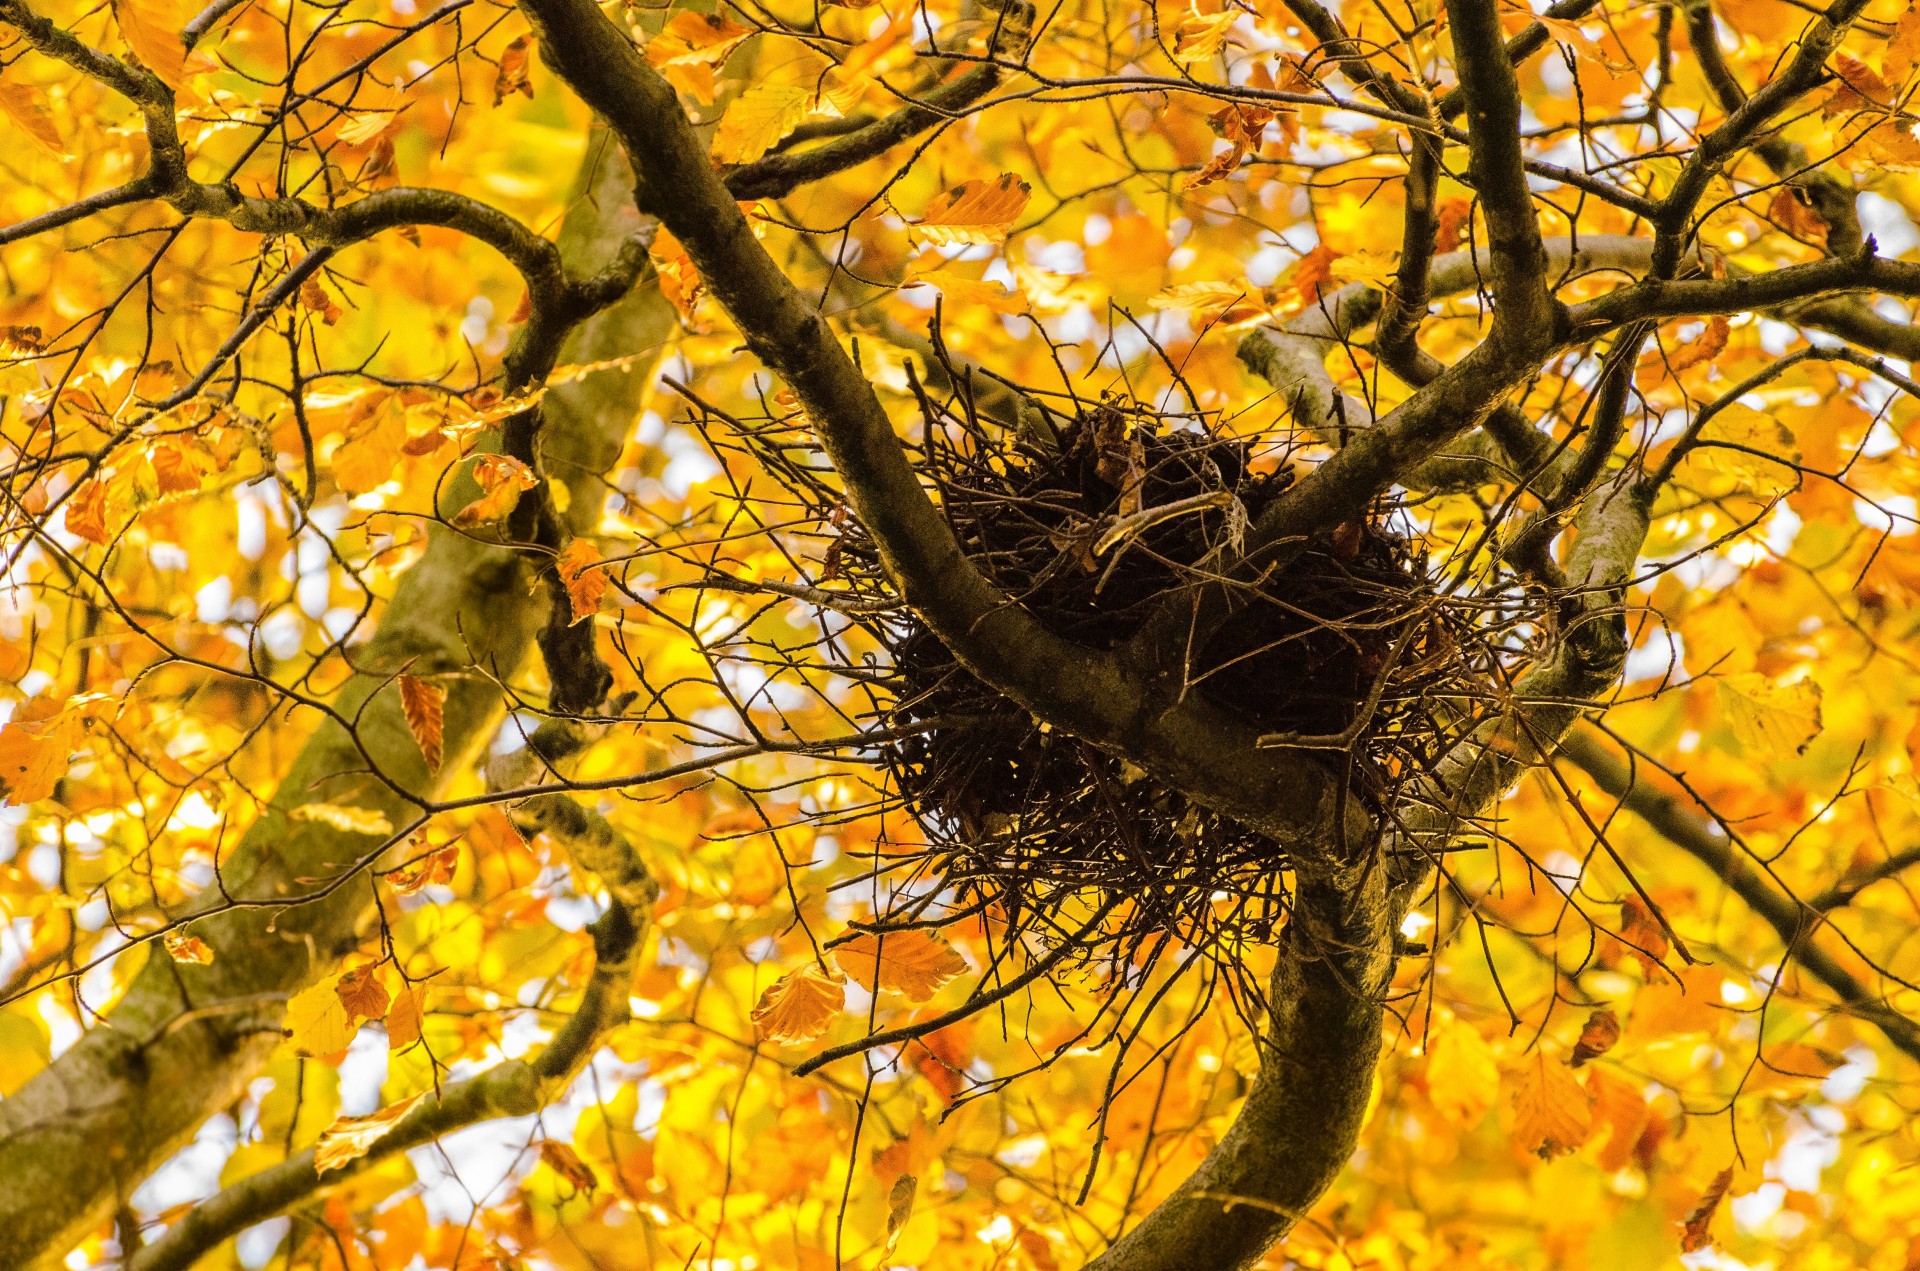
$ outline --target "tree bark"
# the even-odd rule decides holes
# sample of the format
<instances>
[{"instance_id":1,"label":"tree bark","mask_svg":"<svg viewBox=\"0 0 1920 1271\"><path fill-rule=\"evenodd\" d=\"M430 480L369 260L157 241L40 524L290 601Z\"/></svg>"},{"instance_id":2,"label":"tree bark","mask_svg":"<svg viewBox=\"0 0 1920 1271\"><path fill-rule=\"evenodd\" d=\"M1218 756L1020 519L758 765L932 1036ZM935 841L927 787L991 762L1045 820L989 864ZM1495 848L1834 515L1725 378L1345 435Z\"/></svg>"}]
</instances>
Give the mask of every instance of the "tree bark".
<instances>
[{"instance_id":1,"label":"tree bark","mask_svg":"<svg viewBox=\"0 0 1920 1271\"><path fill-rule=\"evenodd\" d=\"M282 1040L281 1022L288 997L328 974L365 936L373 899L369 854L378 840L287 816L303 803L334 799L382 813L397 827L414 818L415 805L367 771L370 762L411 796L431 797L443 779L470 764L500 718L501 699L492 675L506 680L520 669L548 612L545 594L532 592L520 553L435 526L422 559L400 580L374 639L354 652L359 669L332 703L338 717L357 721L353 734L331 719L318 727L278 787L270 810L250 828L222 870L226 898L211 894L191 930L216 951L214 963L198 967L151 955L121 1001L50 1066L0 1105L0 1223L12 1267L50 1268L109 1215L213 1113L235 1101ZM544 399L543 457L571 489L573 514L586 529L605 501L604 478L628 433L651 367L645 360L556 389ZM638 225L624 162L612 146L595 145L560 242L570 267L585 274L605 262ZM656 288L645 285L583 325L568 347L577 360L657 350L675 329L675 314ZM438 774L429 774L402 716L392 676L404 669L419 677L446 672L445 759ZM346 876L331 890L310 880ZM450 674L474 666L491 674Z\"/></svg>"}]
</instances>

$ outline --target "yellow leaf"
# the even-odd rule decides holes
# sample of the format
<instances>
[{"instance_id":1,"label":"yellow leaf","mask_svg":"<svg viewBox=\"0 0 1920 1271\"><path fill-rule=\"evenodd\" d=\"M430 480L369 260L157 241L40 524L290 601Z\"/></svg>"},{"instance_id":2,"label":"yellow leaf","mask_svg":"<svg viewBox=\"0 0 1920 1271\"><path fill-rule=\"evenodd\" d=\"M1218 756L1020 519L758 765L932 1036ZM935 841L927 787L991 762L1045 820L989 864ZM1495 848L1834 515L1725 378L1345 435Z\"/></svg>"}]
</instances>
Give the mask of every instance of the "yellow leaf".
<instances>
[{"instance_id":1,"label":"yellow leaf","mask_svg":"<svg viewBox=\"0 0 1920 1271\"><path fill-rule=\"evenodd\" d=\"M49 154L65 157L64 147L42 95L38 89L17 83L0 75L0 108L28 137Z\"/></svg>"},{"instance_id":2,"label":"yellow leaf","mask_svg":"<svg viewBox=\"0 0 1920 1271\"><path fill-rule=\"evenodd\" d=\"M1515 1113L1514 1137L1522 1148L1546 1159L1570 1151L1584 1143L1592 1129L1593 1116L1590 1098L1573 1073L1563 1064L1538 1050L1524 1062L1514 1083L1513 1098Z\"/></svg>"},{"instance_id":3,"label":"yellow leaf","mask_svg":"<svg viewBox=\"0 0 1920 1271\"><path fill-rule=\"evenodd\" d=\"M1240 13L1238 8L1229 8L1218 14L1190 14L1175 30L1172 50L1174 58L1183 64L1190 64L1211 58L1220 51Z\"/></svg>"},{"instance_id":4,"label":"yellow leaf","mask_svg":"<svg viewBox=\"0 0 1920 1271\"><path fill-rule=\"evenodd\" d=\"M570 598L573 621L577 623L596 612L609 583L606 571L593 567L601 563L602 558L592 544L582 538L574 538L556 559L557 570Z\"/></svg>"},{"instance_id":5,"label":"yellow leaf","mask_svg":"<svg viewBox=\"0 0 1920 1271\"><path fill-rule=\"evenodd\" d=\"M214 951L199 937L173 932L163 936L163 945L172 960L179 963L205 965L214 962Z\"/></svg>"},{"instance_id":6,"label":"yellow leaf","mask_svg":"<svg viewBox=\"0 0 1920 1271\"><path fill-rule=\"evenodd\" d=\"M1724 716L1736 739L1756 762L1778 761L1802 753L1822 728L1820 685L1807 678L1782 687L1760 672L1738 672L1715 677L1715 683Z\"/></svg>"},{"instance_id":7,"label":"yellow leaf","mask_svg":"<svg viewBox=\"0 0 1920 1271\"><path fill-rule=\"evenodd\" d=\"M323 823L343 832L373 836L387 836L393 834L393 827L384 814L374 810L322 802L317 802L296 807L289 815L296 820Z\"/></svg>"},{"instance_id":8,"label":"yellow leaf","mask_svg":"<svg viewBox=\"0 0 1920 1271\"><path fill-rule=\"evenodd\" d=\"M750 88L731 103L722 118L713 140L712 157L717 163L730 164L750 162L761 157L816 110L815 92L809 87L765 84Z\"/></svg>"},{"instance_id":9,"label":"yellow leaf","mask_svg":"<svg viewBox=\"0 0 1920 1271\"><path fill-rule=\"evenodd\" d=\"M971 279L950 271L933 271L913 279L908 286L932 286L938 288L949 303L960 305L979 305L1000 313L1013 314L1027 312L1027 297L1019 291L1010 289L998 281Z\"/></svg>"},{"instance_id":10,"label":"yellow leaf","mask_svg":"<svg viewBox=\"0 0 1920 1271\"><path fill-rule=\"evenodd\" d=\"M394 411L376 409L372 416L342 442L332 455L331 468L335 483L340 490L350 495L365 494L393 478L401 457L402 448L408 440L405 417Z\"/></svg>"},{"instance_id":11,"label":"yellow leaf","mask_svg":"<svg viewBox=\"0 0 1920 1271\"><path fill-rule=\"evenodd\" d=\"M179 33L185 22L178 5L169 0L113 0L114 13L123 38L142 64L176 92L182 87L186 74L186 51Z\"/></svg>"},{"instance_id":12,"label":"yellow leaf","mask_svg":"<svg viewBox=\"0 0 1920 1271\"><path fill-rule=\"evenodd\" d=\"M446 690L442 687L407 674L398 677L402 709L408 728L419 747L430 771L438 771L443 757L443 719Z\"/></svg>"},{"instance_id":13,"label":"yellow leaf","mask_svg":"<svg viewBox=\"0 0 1920 1271\"><path fill-rule=\"evenodd\" d=\"M366 1155L377 1142L388 1134L429 1092L424 1091L365 1117L341 1117L323 1132L315 1146L314 1168L320 1174L340 1168Z\"/></svg>"},{"instance_id":14,"label":"yellow leaf","mask_svg":"<svg viewBox=\"0 0 1920 1271\"><path fill-rule=\"evenodd\" d=\"M992 180L978 179L968 181L945 192L930 203L922 219L912 226L929 242L940 244L993 244L1004 240L1028 202L1030 191L1028 184L1013 174L1004 174Z\"/></svg>"},{"instance_id":15,"label":"yellow leaf","mask_svg":"<svg viewBox=\"0 0 1920 1271\"><path fill-rule=\"evenodd\" d=\"M7 803L17 808L52 796L60 779L67 774L72 752L80 742L81 722L63 715L48 721L33 722L13 721L0 730L0 789Z\"/></svg>"},{"instance_id":16,"label":"yellow leaf","mask_svg":"<svg viewBox=\"0 0 1920 1271\"><path fill-rule=\"evenodd\" d=\"M930 999L941 987L966 970L966 961L942 938L924 930L909 930L880 936L864 933L835 948L834 955L840 967L871 992L881 989L897 991L916 1003Z\"/></svg>"},{"instance_id":17,"label":"yellow leaf","mask_svg":"<svg viewBox=\"0 0 1920 1271\"><path fill-rule=\"evenodd\" d=\"M1175 285L1152 296L1148 305L1157 310L1182 310L1191 314L1191 323L1194 327L1217 326L1229 329L1254 325L1270 320L1275 314L1259 290L1243 283L1212 281L1195 281Z\"/></svg>"},{"instance_id":18,"label":"yellow leaf","mask_svg":"<svg viewBox=\"0 0 1920 1271\"><path fill-rule=\"evenodd\" d=\"M646 45L647 60L656 67L695 63L713 64L723 59L753 32L752 28L734 23L720 16L683 11L674 16Z\"/></svg>"},{"instance_id":19,"label":"yellow leaf","mask_svg":"<svg viewBox=\"0 0 1920 1271\"><path fill-rule=\"evenodd\" d=\"M1737 403L1711 418L1701 434L1699 446L1688 454L1689 464L1713 473L1776 490L1797 480L1791 465L1799 462L1801 455L1793 434L1779 420Z\"/></svg>"},{"instance_id":20,"label":"yellow leaf","mask_svg":"<svg viewBox=\"0 0 1920 1271\"><path fill-rule=\"evenodd\" d=\"M810 963L775 982L762 995L750 1016L760 1039L784 1043L797 1043L809 1041L825 1032L845 1004L844 984Z\"/></svg>"},{"instance_id":21,"label":"yellow leaf","mask_svg":"<svg viewBox=\"0 0 1920 1271\"><path fill-rule=\"evenodd\" d=\"M1362 249L1344 254L1332 260L1329 269L1332 280L1340 284L1359 282L1381 290L1389 289L1394 278L1398 260L1398 252L1393 250L1372 250Z\"/></svg>"},{"instance_id":22,"label":"yellow leaf","mask_svg":"<svg viewBox=\"0 0 1920 1271\"><path fill-rule=\"evenodd\" d=\"M1453 1123L1464 1128L1476 1125L1492 1106L1499 1086L1499 1073L1492 1050L1476 1030L1460 1020L1450 1020L1442 1027L1436 1027L1430 1038L1425 1073L1428 1096L1434 1107Z\"/></svg>"},{"instance_id":23,"label":"yellow leaf","mask_svg":"<svg viewBox=\"0 0 1920 1271\"><path fill-rule=\"evenodd\" d=\"M332 982L323 981L294 996L289 1002L284 1030L298 1053L313 1057L328 1057L344 1053L352 1043L355 1027Z\"/></svg>"}]
</instances>

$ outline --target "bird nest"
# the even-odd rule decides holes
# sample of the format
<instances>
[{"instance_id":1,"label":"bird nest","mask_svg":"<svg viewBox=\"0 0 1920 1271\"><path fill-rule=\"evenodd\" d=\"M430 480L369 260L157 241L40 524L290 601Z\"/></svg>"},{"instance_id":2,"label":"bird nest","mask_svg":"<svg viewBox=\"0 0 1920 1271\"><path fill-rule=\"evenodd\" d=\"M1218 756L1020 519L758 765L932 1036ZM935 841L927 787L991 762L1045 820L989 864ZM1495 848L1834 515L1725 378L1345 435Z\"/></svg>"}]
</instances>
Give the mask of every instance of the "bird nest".
<instances>
[{"instance_id":1,"label":"bird nest","mask_svg":"<svg viewBox=\"0 0 1920 1271\"><path fill-rule=\"evenodd\" d=\"M895 791L925 827L925 862L938 887L901 888L879 928L932 925L935 913L984 914L1011 937L1031 931L1050 949L1072 940L1087 957L1136 959L1142 942L1166 934L1203 950L1269 936L1287 908L1286 861L1272 840L1196 802L1125 760L1049 726L962 667L924 624L903 607L867 624L892 658L884 763ZM1115 650L1197 586L1218 578L1245 531L1294 481L1290 467L1241 439L1168 426L1140 405L1112 399L1078 417L1047 447L1020 444L973 420L947 416L917 456L964 551L996 586L1052 631L1089 649ZM1316 748L1354 797L1384 809L1398 786L1430 767L1471 721L1470 701L1496 658L1467 616L1442 601L1412 546L1377 517L1327 529L1257 582L1240 586L1230 616L1187 653L1191 691L1265 735ZM848 521L832 551L834 573L859 595L898 598L861 527Z\"/></svg>"}]
</instances>

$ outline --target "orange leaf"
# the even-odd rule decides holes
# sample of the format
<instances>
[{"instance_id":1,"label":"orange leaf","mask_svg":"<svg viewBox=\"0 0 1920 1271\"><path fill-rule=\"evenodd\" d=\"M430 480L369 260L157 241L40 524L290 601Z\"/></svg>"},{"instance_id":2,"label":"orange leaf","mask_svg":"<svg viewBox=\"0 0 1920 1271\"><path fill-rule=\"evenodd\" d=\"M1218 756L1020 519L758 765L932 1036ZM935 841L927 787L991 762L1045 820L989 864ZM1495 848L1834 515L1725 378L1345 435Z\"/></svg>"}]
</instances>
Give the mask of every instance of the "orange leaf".
<instances>
[{"instance_id":1,"label":"orange leaf","mask_svg":"<svg viewBox=\"0 0 1920 1271\"><path fill-rule=\"evenodd\" d=\"M1781 187L1775 193L1768 206L1767 217L1796 239L1813 244L1823 244L1829 228L1826 222L1799 194L1793 187Z\"/></svg>"},{"instance_id":2,"label":"orange leaf","mask_svg":"<svg viewBox=\"0 0 1920 1271\"><path fill-rule=\"evenodd\" d=\"M325 325L331 326L336 324L344 311L317 277L309 277L302 283L299 293L300 304L319 315Z\"/></svg>"},{"instance_id":3,"label":"orange leaf","mask_svg":"<svg viewBox=\"0 0 1920 1271\"><path fill-rule=\"evenodd\" d=\"M1622 914L1621 940L1629 946L1629 951L1643 966L1649 976L1653 975L1670 947L1665 932L1644 901L1637 895L1629 895L1621 902Z\"/></svg>"},{"instance_id":4,"label":"orange leaf","mask_svg":"<svg viewBox=\"0 0 1920 1271\"><path fill-rule=\"evenodd\" d=\"M928 206L921 220L912 225L927 241L938 244L993 244L1004 240L1029 200L1030 186L1012 173L991 180L975 179L954 187L934 199Z\"/></svg>"},{"instance_id":5,"label":"orange leaf","mask_svg":"<svg viewBox=\"0 0 1920 1271\"><path fill-rule=\"evenodd\" d=\"M65 520L67 530L78 537L105 546L109 540L106 519L107 492L104 483L98 480L88 480L79 487L67 502Z\"/></svg>"},{"instance_id":6,"label":"orange leaf","mask_svg":"<svg viewBox=\"0 0 1920 1271\"><path fill-rule=\"evenodd\" d=\"M1307 253L1293 266L1289 277L1291 284L1302 301L1307 304L1312 304L1318 299L1323 287L1333 279L1332 266L1338 254L1322 242Z\"/></svg>"},{"instance_id":7,"label":"orange leaf","mask_svg":"<svg viewBox=\"0 0 1920 1271\"><path fill-rule=\"evenodd\" d=\"M177 6L168 0L114 0L113 9L123 38L143 65L176 92L182 87L186 73L186 50L179 34L184 22Z\"/></svg>"},{"instance_id":8,"label":"orange leaf","mask_svg":"<svg viewBox=\"0 0 1920 1271\"><path fill-rule=\"evenodd\" d=\"M463 508L453 519L456 526L467 528L500 520L515 509L522 492L539 484L524 462L509 456L489 454L480 457L473 467L472 475L483 491L482 495Z\"/></svg>"},{"instance_id":9,"label":"orange leaf","mask_svg":"<svg viewBox=\"0 0 1920 1271\"><path fill-rule=\"evenodd\" d=\"M923 930L910 930L883 935L863 934L838 946L833 953L840 967L871 992L883 989L899 992L914 1002L927 1001L943 986L967 969L965 961L943 938Z\"/></svg>"},{"instance_id":10,"label":"orange leaf","mask_svg":"<svg viewBox=\"0 0 1920 1271\"><path fill-rule=\"evenodd\" d=\"M535 95L529 77L530 54L532 42L531 35L523 34L508 44L502 52L494 88L494 106L499 106L510 93L519 92L531 99Z\"/></svg>"},{"instance_id":11,"label":"orange leaf","mask_svg":"<svg viewBox=\"0 0 1920 1271\"><path fill-rule=\"evenodd\" d=\"M314 1149L314 1169L321 1174L343 1167L366 1155L377 1142L388 1134L429 1092L423 1092L364 1117L343 1117L338 1119L322 1133Z\"/></svg>"},{"instance_id":12,"label":"orange leaf","mask_svg":"<svg viewBox=\"0 0 1920 1271\"><path fill-rule=\"evenodd\" d=\"M599 553L586 539L574 538L558 556L556 564L559 575L567 590L572 606L573 621L577 623L595 613L609 584L605 571L593 567L603 561Z\"/></svg>"},{"instance_id":13,"label":"orange leaf","mask_svg":"<svg viewBox=\"0 0 1920 1271\"><path fill-rule=\"evenodd\" d=\"M0 109L32 140L49 154L64 157L64 146L42 95L37 88L16 83L0 76Z\"/></svg>"},{"instance_id":14,"label":"orange leaf","mask_svg":"<svg viewBox=\"0 0 1920 1271\"><path fill-rule=\"evenodd\" d=\"M172 960L179 963L205 965L214 962L214 951L199 937L186 935L175 932L163 936L164 947Z\"/></svg>"},{"instance_id":15,"label":"orange leaf","mask_svg":"<svg viewBox=\"0 0 1920 1271\"><path fill-rule=\"evenodd\" d=\"M424 757L430 771L438 771L443 758L443 718L446 689L408 674L398 676L402 710L409 729Z\"/></svg>"},{"instance_id":16,"label":"orange leaf","mask_svg":"<svg viewBox=\"0 0 1920 1271\"><path fill-rule=\"evenodd\" d=\"M1733 1175L1732 1167L1728 1167L1718 1172L1682 1223L1681 1248L1684 1253L1698 1252L1713 1243L1707 1228L1730 1187Z\"/></svg>"},{"instance_id":17,"label":"orange leaf","mask_svg":"<svg viewBox=\"0 0 1920 1271\"><path fill-rule=\"evenodd\" d=\"M414 895L429 885L449 883L452 879L458 856L457 848L450 844L438 850L429 852L383 876L399 895L406 896ZM415 846L425 847L424 842L416 839Z\"/></svg>"},{"instance_id":18,"label":"orange leaf","mask_svg":"<svg viewBox=\"0 0 1920 1271\"><path fill-rule=\"evenodd\" d=\"M348 971L335 983L335 990L342 1005L351 1016L367 1019L380 1019L386 1015L391 1002L388 991L377 975L377 968L371 964Z\"/></svg>"},{"instance_id":19,"label":"orange leaf","mask_svg":"<svg viewBox=\"0 0 1920 1271\"><path fill-rule=\"evenodd\" d=\"M394 997L385 1018L390 1051L404 1050L420 1039L423 1013L422 989L418 986L409 984Z\"/></svg>"},{"instance_id":20,"label":"orange leaf","mask_svg":"<svg viewBox=\"0 0 1920 1271\"><path fill-rule=\"evenodd\" d=\"M810 963L777 981L762 994L751 1015L758 1037L775 1042L794 1043L809 1041L825 1032L845 1004L845 985Z\"/></svg>"},{"instance_id":21,"label":"orange leaf","mask_svg":"<svg viewBox=\"0 0 1920 1271\"><path fill-rule=\"evenodd\" d=\"M539 1153L542 1161L557 1175L568 1183L576 1194L592 1195L598 1187L598 1179L593 1171L570 1146L553 1140L543 1140L539 1145Z\"/></svg>"},{"instance_id":22,"label":"orange leaf","mask_svg":"<svg viewBox=\"0 0 1920 1271\"><path fill-rule=\"evenodd\" d=\"M1589 1095L1565 1065L1548 1057L1544 1051L1537 1051L1523 1065L1512 1096L1515 1112L1514 1136L1521 1148L1547 1159L1573 1150L1585 1141L1592 1130L1593 1114Z\"/></svg>"},{"instance_id":23,"label":"orange leaf","mask_svg":"<svg viewBox=\"0 0 1920 1271\"><path fill-rule=\"evenodd\" d=\"M1883 57L1882 70L1885 80L1895 83L1903 83L1920 57L1920 8L1910 7L1897 21Z\"/></svg>"},{"instance_id":24,"label":"orange leaf","mask_svg":"<svg viewBox=\"0 0 1920 1271\"><path fill-rule=\"evenodd\" d=\"M1617 1016L1610 1010L1598 1009L1591 1013L1583 1029L1569 1062L1571 1067L1577 1068L1608 1051L1619 1041L1621 1034L1621 1025Z\"/></svg>"},{"instance_id":25,"label":"orange leaf","mask_svg":"<svg viewBox=\"0 0 1920 1271\"><path fill-rule=\"evenodd\" d=\"M1730 326L1726 317L1716 316L1710 319L1700 335L1664 358L1664 366L1675 373L1709 362L1725 349L1730 335ZM1660 353L1656 350L1650 352L1643 361L1659 364L1662 360Z\"/></svg>"},{"instance_id":26,"label":"orange leaf","mask_svg":"<svg viewBox=\"0 0 1920 1271\"><path fill-rule=\"evenodd\" d=\"M1472 202L1462 198L1452 198L1442 202L1437 210L1436 251L1442 253L1450 252L1459 247L1472 214Z\"/></svg>"}]
</instances>

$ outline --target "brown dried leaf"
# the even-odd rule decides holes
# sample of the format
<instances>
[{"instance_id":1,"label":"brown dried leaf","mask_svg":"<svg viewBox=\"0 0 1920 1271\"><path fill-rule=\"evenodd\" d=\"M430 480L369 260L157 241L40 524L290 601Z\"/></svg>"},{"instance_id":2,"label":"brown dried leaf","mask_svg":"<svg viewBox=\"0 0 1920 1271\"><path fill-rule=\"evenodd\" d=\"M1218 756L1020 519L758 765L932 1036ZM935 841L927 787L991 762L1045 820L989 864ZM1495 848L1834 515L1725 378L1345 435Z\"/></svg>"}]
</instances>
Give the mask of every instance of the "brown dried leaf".
<instances>
[{"instance_id":1,"label":"brown dried leaf","mask_svg":"<svg viewBox=\"0 0 1920 1271\"><path fill-rule=\"evenodd\" d=\"M408 674L398 676L402 710L410 732L421 750L430 771L438 771L443 760L443 727L446 690L442 687Z\"/></svg>"},{"instance_id":2,"label":"brown dried leaf","mask_svg":"<svg viewBox=\"0 0 1920 1271\"><path fill-rule=\"evenodd\" d=\"M897 1240L900 1232L911 1218L918 1187L917 1178L910 1174L902 1174L894 1183L890 1191L887 1224L887 1239L889 1247Z\"/></svg>"},{"instance_id":3,"label":"brown dried leaf","mask_svg":"<svg viewBox=\"0 0 1920 1271\"><path fill-rule=\"evenodd\" d=\"M344 311L317 277L308 277L299 290L299 298L301 305L319 315L324 325L331 326L336 324Z\"/></svg>"},{"instance_id":4,"label":"brown dried leaf","mask_svg":"<svg viewBox=\"0 0 1920 1271\"><path fill-rule=\"evenodd\" d=\"M784 1043L796 1043L809 1041L825 1032L845 1004L845 984L812 965L807 965L778 980L763 993L750 1016L761 1039Z\"/></svg>"},{"instance_id":5,"label":"brown dried leaf","mask_svg":"<svg viewBox=\"0 0 1920 1271\"><path fill-rule=\"evenodd\" d=\"M314 1169L319 1175L343 1167L366 1155L377 1142L388 1134L429 1092L423 1092L364 1117L343 1117L338 1119L322 1133L314 1149Z\"/></svg>"},{"instance_id":6,"label":"brown dried leaf","mask_svg":"<svg viewBox=\"0 0 1920 1271\"><path fill-rule=\"evenodd\" d=\"M1548 1057L1544 1051L1537 1051L1522 1066L1513 1094L1515 1112L1514 1137L1521 1147L1546 1159L1574 1150L1589 1137L1594 1119L1589 1094L1565 1065Z\"/></svg>"},{"instance_id":7,"label":"brown dried leaf","mask_svg":"<svg viewBox=\"0 0 1920 1271\"><path fill-rule=\"evenodd\" d=\"M966 961L942 938L924 930L908 930L880 936L864 933L838 946L833 953L840 967L871 992L883 989L898 992L915 1002L927 1001L943 986L966 970Z\"/></svg>"},{"instance_id":8,"label":"brown dried leaf","mask_svg":"<svg viewBox=\"0 0 1920 1271\"><path fill-rule=\"evenodd\" d=\"M1619 1041L1622 1031L1619 1019L1611 1010L1598 1009L1590 1014L1570 1059L1570 1067L1577 1068L1607 1052Z\"/></svg>"},{"instance_id":9,"label":"brown dried leaf","mask_svg":"<svg viewBox=\"0 0 1920 1271\"><path fill-rule=\"evenodd\" d=\"M1713 1244L1708 1228L1713 1217L1729 1189L1733 1175L1732 1167L1728 1167L1717 1174L1683 1221L1680 1245L1684 1254L1697 1252Z\"/></svg>"}]
</instances>

